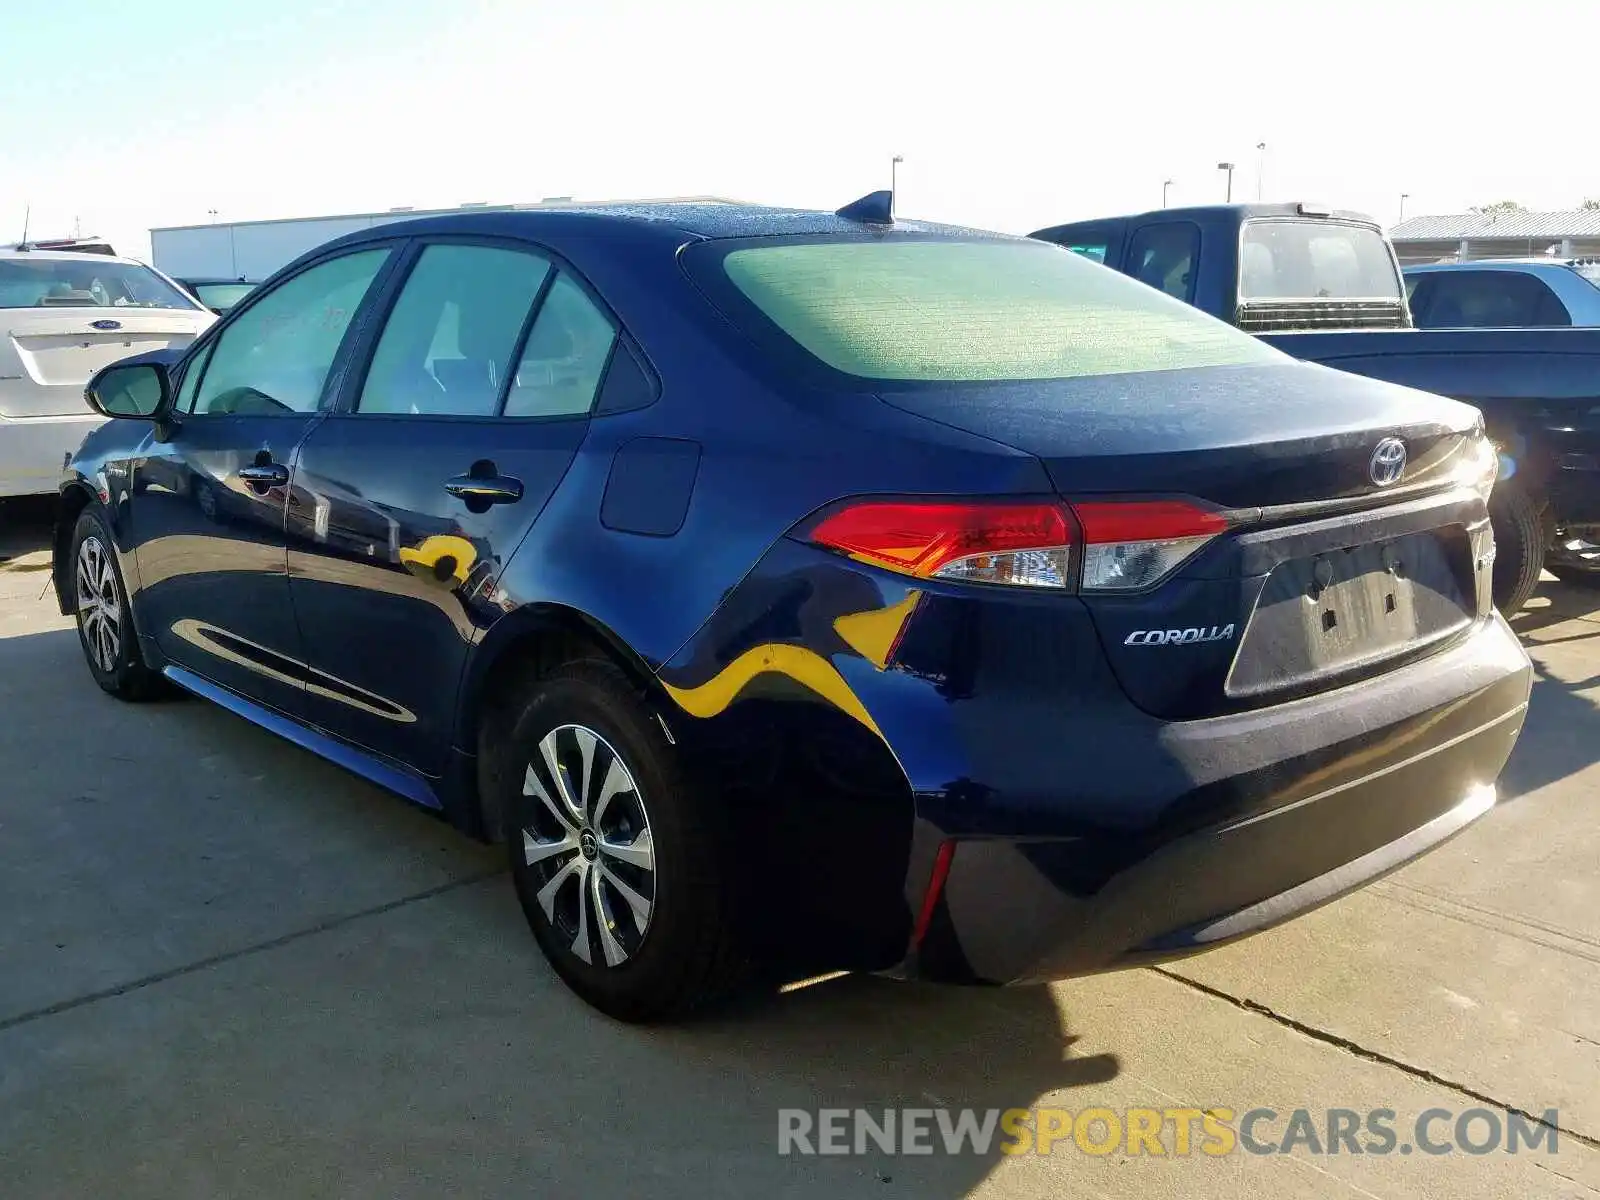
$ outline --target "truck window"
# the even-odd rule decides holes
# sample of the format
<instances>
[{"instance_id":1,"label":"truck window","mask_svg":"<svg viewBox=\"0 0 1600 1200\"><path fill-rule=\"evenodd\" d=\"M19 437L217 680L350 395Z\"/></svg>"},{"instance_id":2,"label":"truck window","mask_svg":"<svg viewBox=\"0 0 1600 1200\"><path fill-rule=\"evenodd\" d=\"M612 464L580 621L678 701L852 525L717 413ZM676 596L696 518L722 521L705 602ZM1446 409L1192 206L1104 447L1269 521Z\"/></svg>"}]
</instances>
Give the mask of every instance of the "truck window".
<instances>
[{"instance_id":1,"label":"truck window","mask_svg":"<svg viewBox=\"0 0 1600 1200\"><path fill-rule=\"evenodd\" d=\"M1501 270L1451 270L1431 273L1425 278L1429 286L1417 289L1413 320L1420 328L1490 328L1570 326L1571 318L1563 304L1546 284L1529 273Z\"/></svg>"},{"instance_id":2,"label":"truck window","mask_svg":"<svg viewBox=\"0 0 1600 1200\"><path fill-rule=\"evenodd\" d=\"M1330 299L1398 300L1402 294L1401 279L1382 233L1374 227L1334 221L1262 218L1245 222L1241 239L1239 292L1241 300Z\"/></svg>"},{"instance_id":3,"label":"truck window","mask_svg":"<svg viewBox=\"0 0 1600 1200\"><path fill-rule=\"evenodd\" d=\"M1170 222L1145 226L1134 233L1129 250L1126 273L1148 285L1186 302L1193 302L1195 287L1195 268L1199 246L1199 228L1190 222Z\"/></svg>"}]
</instances>

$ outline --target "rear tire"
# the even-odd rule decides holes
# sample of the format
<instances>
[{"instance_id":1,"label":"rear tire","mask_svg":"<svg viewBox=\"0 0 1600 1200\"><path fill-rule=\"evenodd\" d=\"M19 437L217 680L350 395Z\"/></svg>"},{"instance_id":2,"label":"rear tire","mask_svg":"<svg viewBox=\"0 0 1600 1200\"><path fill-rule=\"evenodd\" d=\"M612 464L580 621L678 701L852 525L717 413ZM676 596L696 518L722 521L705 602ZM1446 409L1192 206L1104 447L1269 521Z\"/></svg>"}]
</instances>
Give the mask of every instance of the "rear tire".
<instances>
[{"instance_id":1,"label":"rear tire","mask_svg":"<svg viewBox=\"0 0 1600 1200\"><path fill-rule=\"evenodd\" d=\"M1521 609L1536 587L1543 569L1546 549L1546 530L1538 508L1526 493L1514 485L1502 485L1494 488L1489 504L1489 511L1496 544L1496 556L1493 569L1492 594L1496 606L1507 618Z\"/></svg>"},{"instance_id":2,"label":"rear tire","mask_svg":"<svg viewBox=\"0 0 1600 1200\"><path fill-rule=\"evenodd\" d=\"M674 1018L727 993L743 973L733 944L726 832L715 800L691 781L678 752L638 688L609 660L585 659L561 665L537 681L519 708L493 773L500 811L506 813L510 867L519 900L534 936L557 974L587 1003L615 1018L636 1023Z\"/></svg>"},{"instance_id":3,"label":"rear tire","mask_svg":"<svg viewBox=\"0 0 1600 1200\"><path fill-rule=\"evenodd\" d=\"M161 677L145 664L131 618L131 608L109 528L99 510L91 505L80 515L73 533L68 571L70 593L74 599L77 628L85 661L97 684L109 694L126 701L140 701L157 697L163 690Z\"/></svg>"}]
</instances>

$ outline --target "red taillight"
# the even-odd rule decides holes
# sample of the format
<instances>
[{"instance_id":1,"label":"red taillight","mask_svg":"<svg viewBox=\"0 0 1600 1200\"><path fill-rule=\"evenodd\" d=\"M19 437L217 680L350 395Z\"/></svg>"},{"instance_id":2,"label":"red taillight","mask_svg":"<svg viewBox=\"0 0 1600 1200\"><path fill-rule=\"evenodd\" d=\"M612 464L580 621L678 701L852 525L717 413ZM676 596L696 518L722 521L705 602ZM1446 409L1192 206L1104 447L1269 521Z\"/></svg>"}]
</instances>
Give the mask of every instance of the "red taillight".
<instances>
[{"instance_id":1,"label":"red taillight","mask_svg":"<svg viewBox=\"0 0 1600 1200\"><path fill-rule=\"evenodd\" d=\"M1049 502L859 501L831 513L811 533L812 540L861 560L920 577L1032 586L1070 587L1071 549L1074 537L1070 519L1062 506Z\"/></svg>"},{"instance_id":2,"label":"red taillight","mask_svg":"<svg viewBox=\"0 0 1600 1200\"><path fill-rule=\"evenodd\" d=\"M811 532L812 541L861 560L921 578L1069 589L1075 585L1087 592L1141 590L1161 581L1230 524L1223 515L1187 499L1081 501L1071 505L1037 501L864 500L844 505L824 518ZM1075 578L1078 558L1082 558L1082 578Z\"/></svg>"}]
</instances>

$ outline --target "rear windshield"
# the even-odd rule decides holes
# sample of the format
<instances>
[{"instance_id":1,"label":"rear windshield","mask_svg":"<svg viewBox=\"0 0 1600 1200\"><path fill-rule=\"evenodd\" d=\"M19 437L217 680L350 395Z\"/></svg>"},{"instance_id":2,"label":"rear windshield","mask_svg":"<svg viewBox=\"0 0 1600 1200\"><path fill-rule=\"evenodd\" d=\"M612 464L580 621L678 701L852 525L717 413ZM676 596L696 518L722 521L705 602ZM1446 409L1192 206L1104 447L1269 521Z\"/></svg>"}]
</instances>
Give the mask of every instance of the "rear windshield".
<instances>
[{"instance_id":1,"label":"rear windshield","mask_svg":"<svg viewBox=\"0 0 1600 1200\"><path fill-rule=\"evenodd\" d=\"M255 285L246 283L221 283L219 284L195 284L192 289L201 301L209 307L216 309L228 309L237 304L254 289Z\"/></svg>"},{"instance_id":2,"label":"rear windshield","mask_svg":"<svg viewBox=\"0 0 1600 1200\"><path fill-rule=\"evenodd\" d=\"M1240 299L1399 299L1402 294L1400 277L1383 235L1372 227L1335 222L1270 219L1247 221L1243 227L1240 268Z\"/></svg>"},{"instance_id":3,"label":"rear windshield","mask_svg":"<svg viewBox=\"0 0 1600 1200\"><path fill-rule=\"evenodd\" d=\"M1042 242L891 238L872 240L766 241L722 253L720 268L741 298L818 361L850 376L887 381L938 382L1038 380L1278 361L1279 353L1217 320L1065 249ZM736 303L725 306L736 321L745 316Z\"/></svg>"},{"instance_id":4,"label":"rear windshield","mask_svg":"<svg viewBox=\"0 0 1600 1200\"><path fill-rule=\"evenodd\" d=\"M194 301L145 266L108 260L31 258L21 257L0 259L0 309L63 307L131 307L153 309L196 309Z\"/></svg>"}]
</instances>

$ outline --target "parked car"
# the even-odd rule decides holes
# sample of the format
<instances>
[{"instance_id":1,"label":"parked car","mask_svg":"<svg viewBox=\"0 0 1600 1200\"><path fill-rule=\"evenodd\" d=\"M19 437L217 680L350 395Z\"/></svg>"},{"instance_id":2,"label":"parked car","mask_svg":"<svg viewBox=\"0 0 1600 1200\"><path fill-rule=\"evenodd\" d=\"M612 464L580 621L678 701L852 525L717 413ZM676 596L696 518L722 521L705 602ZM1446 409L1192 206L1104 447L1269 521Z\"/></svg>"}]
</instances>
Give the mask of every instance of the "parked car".
<instances>
[{"instance_id":1,"label":"parked car","mask_svg":"<svg viewBox=\"0 0 1600 1200\"><path fill-rule=\"evenodd\" d=\"M1412 265L1403 269L1414 322L1418 328L1487 328L1600 326L1600 265L1590 260L1542 258L1536 259L1470 261Z\"/></svg>"},{"instance_id":2,"label":"parked car","mask_svg":"<svg viewBox=\"0 0 1600 1200\"><path fill-rule=\"evenodd\" d=\"M216 319L161 274L137 262L105 255L24 249L0 251L0 497L54 493L67 457L103 419L84 402L84 386L101 366L155 348L185 346Z\"/></svg>"},{"instance_id":3,"label":"parked car","mask_svg":"<svg viewBox=\"0 0 1600 1200\"><path fill-rule=\"evenodd\" d=\"M1186 306L1036 241L893 220L886 192L830 213L709 205L469 213L380 226L335 240L279 272L177 360L155 354L105 370L88 396L111 420L74 457L55 535L55 585L99 687L129 700L172 682L432 809L466 832L507 842L512 878L534 936L560 976L598 1009L633 1021L668 1016L720 993L755 963L876 971L963 983L1035 982L1195 952L1308 910L1435 846L1486 812L1526 712L1531 666L1490 598L1488 498L1497 462L1474 409L1436 396L1305 365ZM254 514L213 521L191 498L202 485L263 497Z\"/></svg>"},{"instance_id":4,"label":"parked car","mask_svg":"<svg viewBox=\"0 0 1600 1200\"><path fill-rule=\"evenodd\" d=\"M235 279L190 277L177 280L205 306L218 315L224 315L259 285L259 281L252 281L242 277Z\"/></svg>"},{"instance_id":5,"label":"parked car","mask_svg":"<svg viewBox=\"0 0 1600 1200\"><path fill-rule=\"evenodd\" d=\"M1365 214L1303 203L1259 203L1163 209L1137 215L1069 223L1035 231L1031 237L1059 244L1180 299L1251 333L1313 329L1403 329L1412 327L1397 259L1379 223Z\"/></svg>"},{"instance_id":6,"label":"parked car","mask_svg":"<svg viewBox=\"0 0 1600 1200\"><path fill-rule=\"evenodd\" d=\"M1565 582L1600 585L1600 341L1600 330L1545 329L1494 333L1477 329L1413 331L1396 259L1376 222L1359 214L1303 204L1246 204L1163 210L1129 217L1056 226L1031 235L1073 249L1268 340L1290 354L1356 373L1450 396L1480 407L1502 459L1501 480L1491 504L1497 550L1493 581L1496 603L1508 614L1521 609L1546 568ZM1423 311L1433 313L1427 290L1421 290Z\"/></svg>"}]
</instances>

